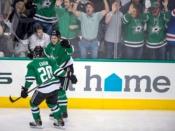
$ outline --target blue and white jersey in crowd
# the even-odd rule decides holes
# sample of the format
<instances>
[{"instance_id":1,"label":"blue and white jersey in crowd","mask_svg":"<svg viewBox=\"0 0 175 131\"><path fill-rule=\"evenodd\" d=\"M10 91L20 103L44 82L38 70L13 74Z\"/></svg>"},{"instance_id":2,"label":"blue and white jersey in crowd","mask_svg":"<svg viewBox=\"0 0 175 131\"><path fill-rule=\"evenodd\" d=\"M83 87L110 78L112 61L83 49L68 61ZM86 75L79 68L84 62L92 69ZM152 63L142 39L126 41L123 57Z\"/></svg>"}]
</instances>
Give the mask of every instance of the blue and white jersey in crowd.
<instances>
[{"instance_id":1,"label":"blue and white jersey in crowd","mask_svg":"<svg viewBox=\"0 0 175 131\"><path fill-rule=\"evenodd\" d=\"M172 15L170 20L168 24L167 34L167 38L166 38L169 44L171 44L175 45L175 8L173 11L172 9L171 15Z\"/></svg>"}]
</instances>

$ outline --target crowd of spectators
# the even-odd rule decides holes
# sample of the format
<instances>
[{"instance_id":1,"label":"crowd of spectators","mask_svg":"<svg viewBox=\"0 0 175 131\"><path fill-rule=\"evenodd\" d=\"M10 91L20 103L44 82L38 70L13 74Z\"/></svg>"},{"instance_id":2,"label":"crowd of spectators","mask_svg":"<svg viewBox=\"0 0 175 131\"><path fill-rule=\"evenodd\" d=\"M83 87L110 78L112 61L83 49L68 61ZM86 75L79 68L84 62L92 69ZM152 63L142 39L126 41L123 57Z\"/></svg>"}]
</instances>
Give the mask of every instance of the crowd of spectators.
<instances>
[{"instance_id":1,"label":"crowd of spectators","mask_svg":"<svg viewBox=\"0 0 175 131\"><path fill-rule=\"evenodd\" d=\"M50 41L50 35L53 29L59 30L62 39L68 39L74 48L73 58L88 58L129 59L162 60L175 60L175 4L174 0L4 0L0 2L0 57L24 57L37 46L46 47Z\"/></svg>"}]
</instances>

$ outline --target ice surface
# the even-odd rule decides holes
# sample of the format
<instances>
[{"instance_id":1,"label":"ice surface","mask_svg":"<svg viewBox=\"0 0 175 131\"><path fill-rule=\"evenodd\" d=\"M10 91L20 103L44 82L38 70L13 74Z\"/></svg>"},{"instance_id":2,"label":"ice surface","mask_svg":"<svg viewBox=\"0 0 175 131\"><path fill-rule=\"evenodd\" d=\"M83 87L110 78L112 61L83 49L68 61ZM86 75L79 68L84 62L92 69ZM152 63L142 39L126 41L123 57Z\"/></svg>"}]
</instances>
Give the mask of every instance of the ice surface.
<instances>
[{"instance_id":1,"label":"ice surface","mask_svg":"<svg viewBox=\"0 0 175 131\"><path fill-rule=\"evenodd\" d=\"M142 110L138 111L136 110L132 111L124 110L77 110L69 109L69 117L66 123L66 129L63 131L175 131L175 112L171 111L154 111ZM52 126L53 121L48 118L50 112L49 109L41 109L41 115L43 123L44 128L42 129L31 129L28 124L31 121L33 121L31 113L29 108L25 109L17 109L19 108L8 109L0 108L0 131L34 131L38 130L47 131L54 131L59 130L61 129L57 129Z\"/></svg>"}]
</instances>

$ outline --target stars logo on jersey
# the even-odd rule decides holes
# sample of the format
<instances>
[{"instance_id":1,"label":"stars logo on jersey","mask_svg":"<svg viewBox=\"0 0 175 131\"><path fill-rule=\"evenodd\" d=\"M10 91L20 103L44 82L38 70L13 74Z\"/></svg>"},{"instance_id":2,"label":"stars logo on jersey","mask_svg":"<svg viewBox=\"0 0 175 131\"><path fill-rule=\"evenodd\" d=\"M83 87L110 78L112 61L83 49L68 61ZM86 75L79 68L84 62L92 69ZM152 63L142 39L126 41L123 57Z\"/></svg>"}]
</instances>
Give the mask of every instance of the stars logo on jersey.
<instances>
[{"instance_id":1,"label":"stars logo on jersey","mask_svg":"<svg viewBox=\"0 0 175 131\"><path fill-rule=\"evenodd\" d=\"M152 29L152 33L159 33L160 31L160 27L158 26L154 26Z\"/></svg>"},{"instance_id":2,"label":"stars logo on jersey","mask_svg":"<svg viewBox=\"0 0 175 131\"><path fill-rule=\"evenodd\" d=\"M135 28L135 32L142 32L142 26L138 25L140 26L136 26Z\"/></svg>"},{"instance_id":3,"label":"stars logo on jersey","mask_svg":"<svg viewBox=\"0 0 175 131\"><path fill-rule=\"evenodd\" d=\"M49 8L51 5L51 1L49 0L43 0L42 7L45 8Z\"/></svg>"},{"instance_id":4,"label":"stars logo on jersey","mask_svg":"<svg viewBox=\"0 0 175 131\"><path fill-rule=\"evenodd\" d=\"M52 55L51 54L49 58L51 59L55 59L56 58Z\"/></svg>"}]
</instances>

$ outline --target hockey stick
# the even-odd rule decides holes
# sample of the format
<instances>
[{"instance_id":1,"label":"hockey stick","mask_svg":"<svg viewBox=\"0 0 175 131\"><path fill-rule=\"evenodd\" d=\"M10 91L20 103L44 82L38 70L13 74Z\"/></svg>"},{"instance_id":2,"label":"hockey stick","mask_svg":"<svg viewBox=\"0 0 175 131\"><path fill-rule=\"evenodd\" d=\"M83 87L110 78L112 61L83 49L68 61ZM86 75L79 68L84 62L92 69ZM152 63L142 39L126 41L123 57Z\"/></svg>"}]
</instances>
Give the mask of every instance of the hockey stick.
<instances>
[{"instance_id":1,"label":"hockey stick","mask_svg":"<svg viewBox=\"0 0 175 131\"><path fill-rule=\"evenodd\" d=\"M21 96L15 99L13 99L10 95L9 98L10 102L14 103L15 102L22 98ZM26 93L28 94L37 88L39 87L37 86L33 88Z\"/></svg>"},{"instance_id":2,"label":"hockey stick","mask_svg":"<svg viewBox=\"0 0 175 131\"><path fill-rule=\"evenodd\" d=\"M69 89L68 88L70 79L67 77L66 77L64 81L63 88L65 90ZM70 75L71 72L69 67L68 66L67 72L68 72L67 76L71 76Z\"/></svg>"},{"instance_id":3,"label":"hockey stick","mask_svg":"<svg viewBox=\"0 0 175 131\"><path fill-rule=\"evenodd\" d=\"M10 102L14 103L15 102L22 98L21 96L15 99L11 99L13 98L10 96L9 97ZM28 94L40 86L40 85L37 86L28 91L27 94ZM50 80L52 79L48 79L48 80L41 84L45 84Z\"/></svg>"}]
</instances>

